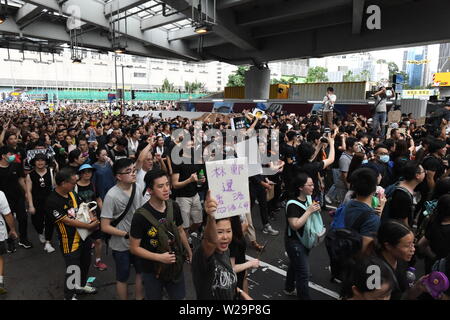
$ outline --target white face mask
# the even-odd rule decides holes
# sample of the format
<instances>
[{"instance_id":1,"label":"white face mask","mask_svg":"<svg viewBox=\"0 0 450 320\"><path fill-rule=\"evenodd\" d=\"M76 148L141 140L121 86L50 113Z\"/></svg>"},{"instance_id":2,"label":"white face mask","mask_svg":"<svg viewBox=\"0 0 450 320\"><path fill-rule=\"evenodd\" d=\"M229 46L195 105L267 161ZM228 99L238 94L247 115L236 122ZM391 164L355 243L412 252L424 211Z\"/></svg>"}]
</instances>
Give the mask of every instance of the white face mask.
<instances>
[{"instance_id":1,"label":"white face mask","mask_svg":"<svg viewBox=\"0 0 450 320\"><path fill-rule=\"evenodd\" d=\"M410 121L406 121L406 124L409 128L410 125Z\"/></svg>"}]
</instances>

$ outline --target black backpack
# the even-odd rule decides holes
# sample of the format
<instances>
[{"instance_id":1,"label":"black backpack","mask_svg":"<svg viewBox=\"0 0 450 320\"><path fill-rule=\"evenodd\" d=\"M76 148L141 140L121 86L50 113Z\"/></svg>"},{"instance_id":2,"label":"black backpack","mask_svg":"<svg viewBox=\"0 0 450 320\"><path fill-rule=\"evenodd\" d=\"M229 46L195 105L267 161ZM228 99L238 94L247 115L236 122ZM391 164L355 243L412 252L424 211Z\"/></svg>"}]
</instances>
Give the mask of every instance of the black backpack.
<instances>
[{"instance_id":1,"label":"black backpack","mask_svg":"<svg viewBox=\"0 0 450 320\"><path fill-rule=\"evenodd\" d=\"M325 243L330 260L330 265L332 277L335 278L343 279L343 273L351 264L354 258L360 251L362 247L362 237L359 231L362 225L369 217L371 213L366 211L359 215L359 216L350 227L342 228L332 228L328 233L325 239Z\"/></svg>"},{"instance_id":2,"label":"black backpack","mask_svg":"<svg viewBox=\"0 0 450 320\"><path fill-rule=\"evenodd\" d=\"M381 217L382 222L392 218L391 217L390 210L392 201L392 197L395 192L395 191L399 190L407 194L412 204L411 212L414 212L414 201L413 196L407 189L396 184L394 188L391 190L387 190L392 186L390 186L385 190L385 194L387 198L387 201L385 206ZM410 217L411 219L414 217Z\"/></svg>"},{"instance_id":3,"label":"black backpack","mask_svg":"<svg viewBox=\"0 0 450 320\"><path fill-rule=\"evenodd\" d=\"M142 207L135 212L135 214L140 214L155 227L158 229L158 241L157 252L160 253L173 252L176 256L176 262L172 264L166 264L158 262L154 262L155 268L155 278L168 282L178 282L182 279L183 269L185 258L185 253L178 230L174 220L173 211L173 201L169 199L166 203L167 211L166 220L163 224L155 218L149 211Z\"/></svg>"}]
</instances>

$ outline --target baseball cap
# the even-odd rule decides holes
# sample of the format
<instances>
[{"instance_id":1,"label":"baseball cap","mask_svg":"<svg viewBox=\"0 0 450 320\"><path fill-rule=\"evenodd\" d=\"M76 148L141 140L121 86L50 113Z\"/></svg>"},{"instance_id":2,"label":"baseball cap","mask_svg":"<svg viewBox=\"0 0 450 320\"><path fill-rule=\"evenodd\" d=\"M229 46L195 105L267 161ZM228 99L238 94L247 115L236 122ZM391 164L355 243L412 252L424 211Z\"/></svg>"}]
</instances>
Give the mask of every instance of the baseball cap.
<instances>
[{"instance_id":1,"label":"baseball cap","mask_svg":"<svg viewBox=\"0 0 450 320\"><path fill-rule=\"evenodd\" d=\"M84 170L90 169L94 171L95 171L95 167L94 169L90 164L84 164L79 168L78 172L80 172Z\"/></svg>"}]
</instances>

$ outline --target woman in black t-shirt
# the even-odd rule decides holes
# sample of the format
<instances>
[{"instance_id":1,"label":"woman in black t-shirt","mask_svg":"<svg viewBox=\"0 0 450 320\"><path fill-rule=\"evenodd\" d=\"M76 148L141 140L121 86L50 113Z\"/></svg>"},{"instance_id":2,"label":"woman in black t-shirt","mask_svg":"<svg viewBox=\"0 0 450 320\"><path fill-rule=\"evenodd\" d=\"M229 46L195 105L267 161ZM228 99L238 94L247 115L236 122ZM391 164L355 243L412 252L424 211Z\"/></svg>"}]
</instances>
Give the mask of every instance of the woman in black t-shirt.
<instances>
[{"instance_id":1,"label":"woman in black t-shirt","mask_svg":"<svg viewBox=\"0 0 450 320\"><path fill-rule=\"evenodd\" d=\"M217 210L218 205L216 200L210 197L209 190L205 202L205 210L207 214L207 222L201 244L195 252L192 261L192 266L193 280L198 300L230 300L239 299L252 300L241 288L237 287L237 277L230 260L229 248L233 235L231 224L231 218L220 219L216 220L214 214Z\"/></svg>"},{"instance_id":2,"label":"woman in black t-shirt","mask_svg":"<svg viewBox=\"0 0 450 320\"><path fill-rule=\"evenodd\" d=\"M98 193L95 189L92 179L95 168L88 164L83 164L80 168L78 173L80 178L75 187L75 191L82 202L88 203L93 201L97 202L97 208L94 212L97 217L100 217L101 208L103 203ZM101 261L101 255L103 244L104 235L100 229L93 232L90 236L93 241L94 239L95 249L95 262L94 267L98 269L99 271L103 271L107 269L107 265Z\"/></svg>"},{"instance_id":3,"label":"woman in black t-shirt","mask_svg":"<svg viewBox=\"0 0 450 320\"><path fill-rule=\"evenodd\" d=\"M422 283L423 277L418 280L414 283L409 283L407 278L408 264L414 255L415 250L414 243L414 235L411 229L402 223L396 220L388 220L382 223L377 233L377 244L375 250L376 254L391 271L394 276L394 286L391 295L391 300L399 300L403 298L410 300L416 299L423 293L428 292Z\"/></svg>"},{"instance_id":4,"label":"woman in black t-shirt","mask_svg":"<svg viewBox=\"0 0 450 320\"><path fill-rule=\"evenodd\" d=\"M300 173L293 179L293 192L289 198L300 203L307 208L306 210L294 203L289 204L286 211L287 219L287 225L285 235L285 247L290 260L289 267L287 274L285 286L285 293L288 295L294 295L296 289L297 298L304 300L310 300L309 289L309 260L309 250L301 242L299 238L303 235L304 226L311 214L320 210L320 203L313 203L308 206L307 196L312 196L314 189L314 184L312 179L306 173Z\"/></svg>"}]
</instances>

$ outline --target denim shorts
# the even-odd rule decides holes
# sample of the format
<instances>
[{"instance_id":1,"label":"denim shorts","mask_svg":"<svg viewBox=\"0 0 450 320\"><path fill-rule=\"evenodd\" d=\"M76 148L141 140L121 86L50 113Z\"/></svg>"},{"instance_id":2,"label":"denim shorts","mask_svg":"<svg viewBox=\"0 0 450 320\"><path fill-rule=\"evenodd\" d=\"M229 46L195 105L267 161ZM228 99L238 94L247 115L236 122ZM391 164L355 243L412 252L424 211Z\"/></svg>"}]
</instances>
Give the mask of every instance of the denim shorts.
<instances>
[{"instance_id":1,"label":"denim shorts","mask_svg":"<svg viewBox=\"0 0 450 320\"><path fill-rule=\"evenodd\" d=\"M112 253L115 261L116 267L116 281L120 282L125 283L127 282L130 274L131 265L133 265L137 274L141 274L142 270L139 258L131 254L130 251L114 251L113 249Z\"/></svg>"}]
</instances>

